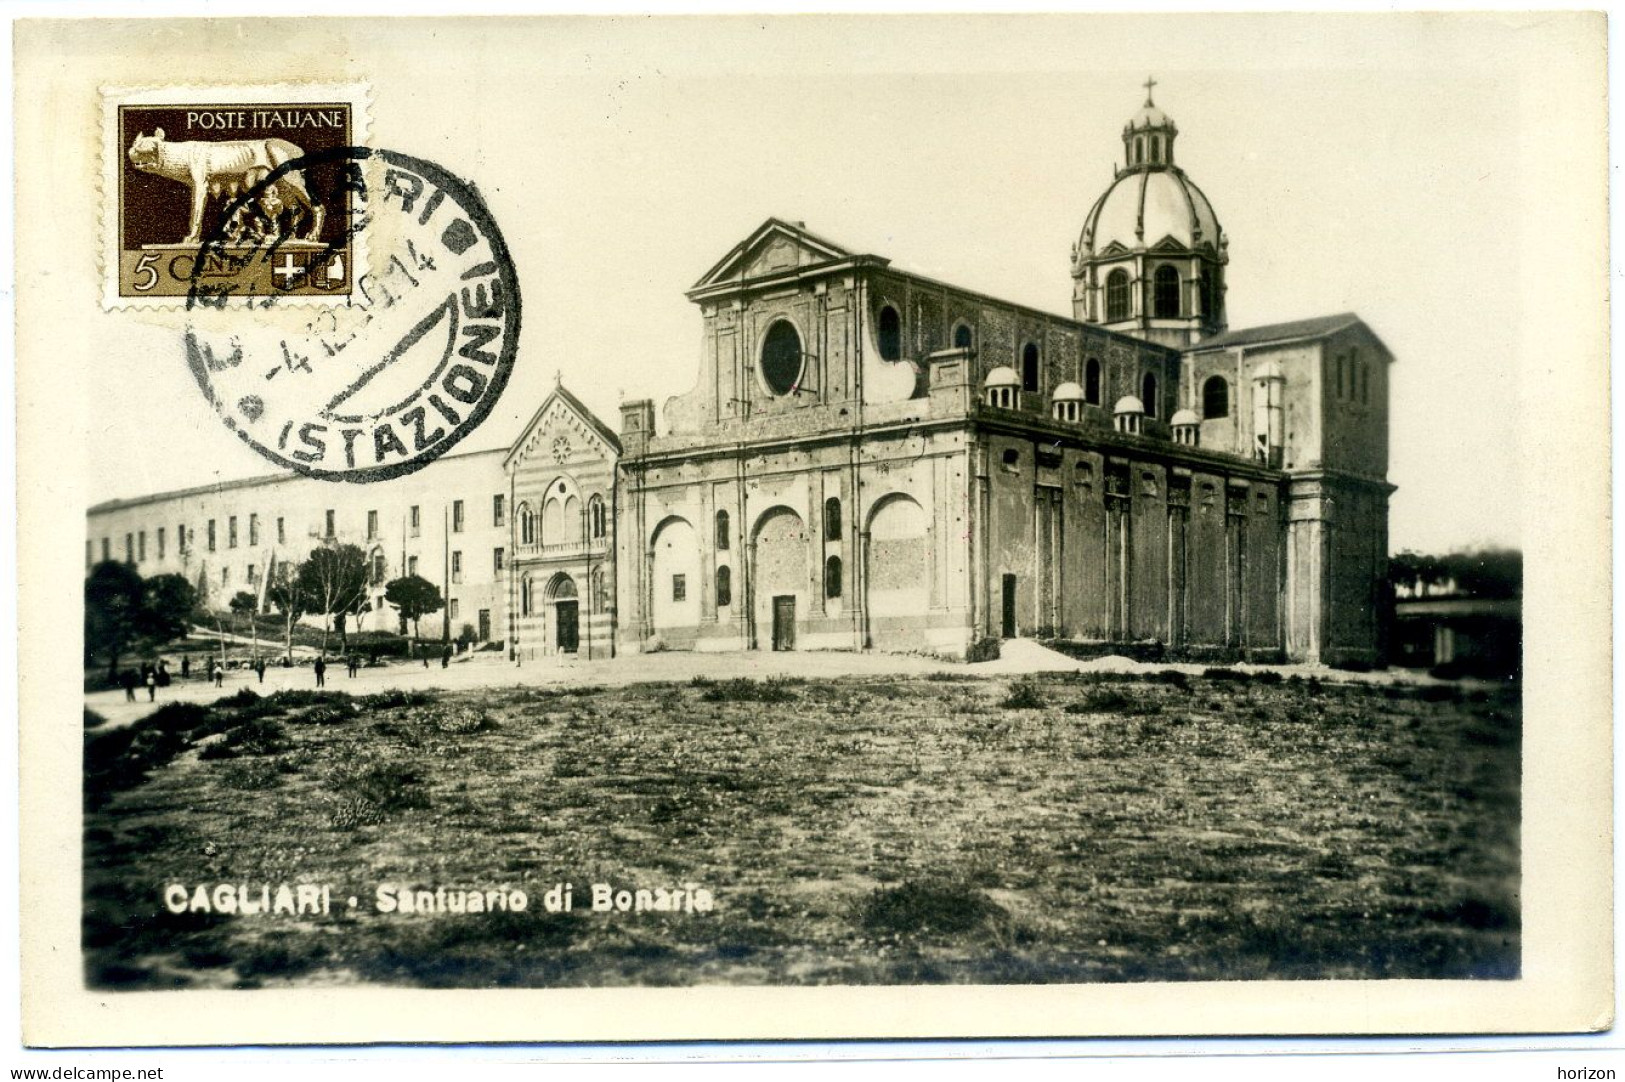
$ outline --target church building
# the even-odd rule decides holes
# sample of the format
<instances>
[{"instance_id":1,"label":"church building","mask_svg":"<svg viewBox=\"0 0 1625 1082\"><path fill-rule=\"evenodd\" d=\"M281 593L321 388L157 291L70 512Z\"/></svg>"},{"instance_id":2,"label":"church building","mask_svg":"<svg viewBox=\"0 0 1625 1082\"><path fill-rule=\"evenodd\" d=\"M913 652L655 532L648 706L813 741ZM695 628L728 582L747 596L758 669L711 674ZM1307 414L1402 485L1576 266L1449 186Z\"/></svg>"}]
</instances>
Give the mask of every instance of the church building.
<instances>
[{"instance_id":1,"label":"church building","mask_svg":"<svg viewBox=\"0 0 1625 1082\"><path fill-rule=\"evenodd\" d=\"M1382 651L1381 590L1387 554L1387 348L1351 313L1232 332L1226 322L1227 239L1207 197L1175 162L1176 125L1149 97L1123 129L1124 163L1086 216L1072 259L1073 317L1069 319L893 268L888 258L849 250L793 222L770 219L731 250L688 292L705 325L698 386L657 410L648 399L623 403L618 522L619 636L622 650L893 649L976 657L991 639L1030 635L1128 643L1154 642L1195 652L1337 663L1374 661Z\"/></svg>"},{"instance_id":2,"label":"church building","mask_svg":"<svg viewBox=\"0 0 1625 1082\"><path fill-rule=\"evenodd\" d=\"M417 573L440 586L447 604L423 624L426 634L503 643L516 663L654 650L907 650L964 658L986 656L997 639L1031 635L1110 643L1157 643L1199 655L1358 664L1381 656L1387 543L1388 349L1351 313L1232 331L1226 317L1227 238L1209 199L1176 162L1176 125L1149 98L1123 129L1123 164L1086 214L1071 260L1071 318L932 280L828 240L797 222L770 219L726 253L688 292L705 327L697 385L659 410L647 398L623 402L618 435L558 385L508 449L448 455L409 477L358 487L282 475L102 504L89 510L85 564L120 557L146 573L184 573L217 608L245 589L263 602L269 577L323 545L355 543L368 558L370 629L400 625L384 594L389 579Z\"/></svg>"}]
</instances>

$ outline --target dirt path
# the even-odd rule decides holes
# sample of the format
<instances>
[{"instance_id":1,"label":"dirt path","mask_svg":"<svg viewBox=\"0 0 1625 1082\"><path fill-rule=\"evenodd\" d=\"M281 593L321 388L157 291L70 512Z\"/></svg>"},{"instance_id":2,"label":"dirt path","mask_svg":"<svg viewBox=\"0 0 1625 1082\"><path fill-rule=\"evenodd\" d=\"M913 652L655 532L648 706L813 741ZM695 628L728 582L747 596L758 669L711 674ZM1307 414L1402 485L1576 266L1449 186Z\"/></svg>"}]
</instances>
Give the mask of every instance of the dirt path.
<instances>
[{"instance_id":1,"label":"dirt path","mask_svg":"<svg viewBox=\"0 0 1625 1082\"><path fill-rule=\"evenodd\" d=\"M454 659L449 667L404 662L362 669L355 678L348 677L342 661L329 664L325 687L361 695L388 690L464 689L575 684L613 686L647 682L684 682L697 675L718 679L794 676L812 680L842 676L880 676L951 672L974 676L1005 677L1044 672L1097 672L1132 673L1176 669L1197 675L1209 666L1198 663L1140 663L1117 655L1079 661L1029 640L1006 640L999 660L967 665L914 655L841 652L743 652L711 653L663 652L597 660L558 658L516 665L494 651ZM86 694L86 706L116 725L139 719L167 701L209 702L247 687L266 695L286 688L315 688L314 671L307 665L290 669L270 668L261 684L252 671L230 670L218 690L199 675L160 691L155 702L149 702L144 688L137 691L137 703L126 702L122 690ZM1273 670L1336 682L1434 683L1427 675L1403 670L1353 673L1306 665L1237 665L1247 671Z\"/></svg>"}]
</instances>

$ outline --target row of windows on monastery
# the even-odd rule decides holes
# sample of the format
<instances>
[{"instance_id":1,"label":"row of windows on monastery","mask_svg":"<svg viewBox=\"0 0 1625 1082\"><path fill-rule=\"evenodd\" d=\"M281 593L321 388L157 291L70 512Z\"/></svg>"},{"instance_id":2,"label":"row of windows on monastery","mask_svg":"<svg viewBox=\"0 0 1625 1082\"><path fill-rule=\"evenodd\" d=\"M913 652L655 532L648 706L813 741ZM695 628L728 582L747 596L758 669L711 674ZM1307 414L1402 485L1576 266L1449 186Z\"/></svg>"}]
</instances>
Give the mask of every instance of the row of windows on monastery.
<instances>
[{"instance_id":1,"label":"row of windows on monastery","mask_svg":"<svg viewBox=\"0 0 1625 1082\"><path fill-rule=\"evenodd\" d=\"M217 519L207 519L204 529L204 551L214 553L222 548L235 549L246 540L246 548L258 547L262 542L261 516L257 513L249 513L245 516L232 515L225 517L223 539ZM126 533L124 541L124 560L130 564L147 561L149 531L142 529ZM176 525L175 538L178 553L184 557L197 549L197 529L182 523ZM450 530L460 534L468 527L465 500L453 500L450 510ZM337 537L337 509L326 509L320 532L311 534L330 540ZM153 533L155 559L162 561L168 557L168 535L165 527L157 527ZM407 515L407 535L413 537L420 536L422 520L421 505L411 505ZM366 515L366 540L375 541L381 537L379 510L367 510ZM505 497L497 493L492 500L492 526L505 526ZM288 544L287 518L277 515L274 528L275 544ZM111 538L100 538L100 560L112 559ZM86 540L86 563L88 568L95 560L94 542ZM246 526L246 531L239 531L240 522Z\"/></svg>"},{"instance_id":2,"label":"row of windows on monastery","mask_svg":"<svg viewBox=\"0 0 1625 1082\"><path fill-rule=\"evenodd\" d=\"M230 515L221 520L209 518L203 528L202 549L209 554L241 547L258 548L266 539L260 514L252 512L245 515ZM554 499L547 503L538 533L538 517L527 500L519 505L518 512L522 545L536 545L543 535L572 541L566 526L575 502L573 496L568 503ZM126 532L123 545L123 561L132 564L145 563L150 555L160 562L168 559L170 536L166 526L152 530L142 529ZM603 539L607 533L608 516L604 500L595 494L588 503L587 529L592 539ZM177 554L184 558L199 549L198 528L180 522L173 533ZM449 527L452 534L463 533L468 527L467 504L458 498L449 507ZM329 541L338 537L338 510L326 509L320 529L311 534ZM408 507L405 524L408 538L421 536L423 519L421 504ZM506 496L494 494L491 505L491 527L500 528L506 526ZM383 538L379 510L367 510L365 540L371 542ZM288 545L288 520L282 515L274 518L274 544ZM105 561L113 558L113 537L104 536L99 539L99 559ZM98 559L97 541L86 539L85 566L89 569ZM252 585L254 565L249 565ZM496 570L501 570L499 555Z\"/></svg>"},{"instance_id":3,"label":"row of windows on monastery","mask_svg":"<svg viewBox=\"0 0 1625 1082\"><path fill-rule=\"evenodd\" d=\"M370 558L370 581L375 585L383 583L388 573L387 557L380 551L374 551ZM462 584L465 579L463 550L452 550L449 554L449 572L452 584ZM256 590L261 582L260 567L254 563L247 563L244 567L243 585ZM492 549L492 573L498 577L504 572L506 564L506 549L500 546ZM220 566L219 585L222 589L229 589L234 583L231 564ZM419 575L419 556L407 555L404 570L405 575ZM138 548L134 555L126 557L126 563L139 563L140 553Z\"/></svg>"}]
</instances>

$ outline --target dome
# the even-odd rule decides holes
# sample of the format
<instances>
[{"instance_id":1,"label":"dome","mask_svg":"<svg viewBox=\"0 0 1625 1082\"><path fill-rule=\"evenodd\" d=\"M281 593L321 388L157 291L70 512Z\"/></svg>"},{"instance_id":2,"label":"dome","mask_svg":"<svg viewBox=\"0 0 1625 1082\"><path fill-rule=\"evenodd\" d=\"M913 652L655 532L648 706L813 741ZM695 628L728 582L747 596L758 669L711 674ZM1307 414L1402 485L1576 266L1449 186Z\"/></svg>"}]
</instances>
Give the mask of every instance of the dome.
<instances>
[{"instance_id":1,"label":"dome","mask_svg":"<svg viewBox=\"0 0 1625 1082\"><path fill-rule=\"evenodd\" d=\"M1153 246L1169 238L1187 249L1220 247L1224 241L1214 210L1204 194L1177 167L1125 169L1094 205L1086 218L1079 244L1080 253L1098 253L1115 243L1128 250Z\"/></svg>"},{"instance_id":2,"label":"dome","mask_svg":"<svg viewBox=\"0 0 1625 1082\"><path fill-rule=\"evenodd\" d=\"M1055 389L1052 400L1056 402L1071 401L1084 401L1085 395L1082 386L1074 382L1064 382Z\"/></svg>"},{"instance_id":3,"label":"dome","mask_svg":"<svg viewBox=\"0 0 1625 1082\"><path fill-rule=\"evenodd\" d=\"M1170 424L1174 426L1195 425L1199 423L1199 418L1195 412L1189 409L1181 409L1174 414L1170 420Z\"/></svg>"},{"instance_id":4,"label":"dome","mask_svg":"<svg viewBox=\"0 0 1625 1082\"><path fill-rule=\"evenodd\" d=\"M1020 380L1015 371L1007 366L999 366L994 368L989 372L985 382L985 387L1020 386Z\"/></svg>"},{"instance_id":5,"label":"dome","mask_svg":"<svg viewBox=\"0 0 1625 1082\"><path fill-rule=\"evenodd\" d=\"M1177 129L1169 117L1159 108L1148 102L1125 125L1126 130L1141 130L1153 127Z\"/></svg>"},{"instance_id":6,"label":"dome","mask_svg":"<svg viewBox=\"0 0 1625 1082\"><path fill-rule=\"evenodd\" d=\"M1119 399L1114 408L1114 415L1134 413L1144 413L1144 406L1140 399L1130 394Z\"/></svg>"}]
</instances>

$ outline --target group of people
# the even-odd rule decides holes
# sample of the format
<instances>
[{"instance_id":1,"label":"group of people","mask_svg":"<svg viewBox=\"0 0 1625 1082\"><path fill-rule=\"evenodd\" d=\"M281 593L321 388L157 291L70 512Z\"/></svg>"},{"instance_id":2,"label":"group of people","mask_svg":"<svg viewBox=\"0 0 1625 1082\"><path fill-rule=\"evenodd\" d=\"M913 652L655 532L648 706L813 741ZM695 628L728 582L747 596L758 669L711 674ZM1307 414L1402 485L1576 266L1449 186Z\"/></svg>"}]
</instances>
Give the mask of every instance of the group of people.
<instances>
[{"instance_id":1,"label":"group of people","mask_svg":"<svg viewBox=\"0 0 1625 1082\"><path fill-rule=\"evenodd\" d=\"M149 701L155 701L157 689L170 686L171 678L167 660L161 658L156 662L142 662L139 672L131 669L122 670L119 681L126 694L126 701L137 702L137 690L143 686L147 689ZM209 657L206 672L209 683L216 687L224 686L225 665L220 657ZM431 656L438 656L442 668L448 668L454 649L448 644L439 652L423 649L421 656L424 668L429 668ZM314 661L313 670L317 687L324 687L328 661L324 655ZM352 652L345 659L348 675L354 679L363 664L362 657ZM267 661L262 657L254 659L250 666L260 684L264 683ZM181 679L190 679L192 664L190 655L183 655L180 664Z\"/></svg>"},{"instance_id":2,"label":"group of people","mask_svg":"<svg viewBox=\"0 0 1625 1082\"><path fill-rule=\"evenodd\" d=\"M325 675L327 667L327 662L325 656L319 656L314 663L313 669L318 687L325 687ZM349 678L354 678L362 666L362 660L358 654L350 653L345 660Z\"/></svg>"},{"instance_id":3,"label":"group of people","mask_svg":"<svg viewBox=\"0 0 1625 1082\"><path fill-rule=\"evenodd\" d=\"M139 671L127 668L120 673L120 683L125 692L126 701L133 702L137 701L137 688L145 687L150 701L155 701L157 689L170 687L171 679L166 659L159 659L156 663L149 661L142 662Z\"/></svg>"}]
</instances>

